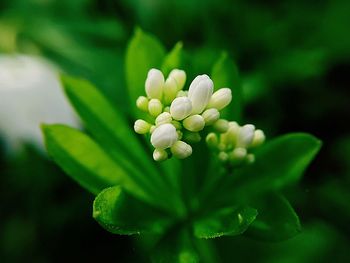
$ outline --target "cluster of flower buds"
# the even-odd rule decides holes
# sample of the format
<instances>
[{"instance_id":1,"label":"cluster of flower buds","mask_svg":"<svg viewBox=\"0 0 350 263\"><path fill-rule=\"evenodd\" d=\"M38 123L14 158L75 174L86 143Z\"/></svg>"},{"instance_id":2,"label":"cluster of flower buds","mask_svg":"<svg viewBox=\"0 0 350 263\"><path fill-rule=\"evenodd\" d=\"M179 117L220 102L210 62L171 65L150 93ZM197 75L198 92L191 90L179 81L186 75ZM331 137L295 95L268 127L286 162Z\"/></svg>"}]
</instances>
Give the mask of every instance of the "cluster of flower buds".
<instances>
[{"instance_id":1,"label":"cluster of flower buds","mask_svg":"<svg viewBox=\"0 0 350 263\"><path fill-rule=\"evenodd\" d=\"M265 136L263 131L259 129L255 129L255 126L251 124L247 124L243 126L239 126L236 122L229 122L229 126L228 130L224 133L220 134L219 136L213 132L208 134L206 138L207 145L218 152L218 157L222 162L229 163L235 166L237 165L253 163L255 160L254 154L250 153L249 154L249 150L257 147L264 143L265 140Z\"/></svg>"},{"instance_id":2,"label":"cluster of flower buds","mask_svg":"<svg viewBox=\"0 0 350 263\"><path fill-rule=\"evenodd\" d=\"M134 127L135 132L141 134L151 134L150 141L154 148L153 157L155 161L164 161L172 155L180 159L184 159L192 154L192 148L190 144L198 142L202 139L200 133L206 126L212 126L214 130L220 133L225 133L228 129L229 125L228 121L220 118L220 110L227 106L231 102L232 98L231 90L228 88L222 88L213 93L214 85L212 80L206 75L199 75L191 83L188 91L183 90L186 80L186 74L183 70L175 69L170 72L169 76L165 79L161 71L157 69L151 69L148 73L145 85L146 96L141 96L137 99L136 104L139 109L148 113L150 122L140 119L135 122Z\"/></svg>"}]
</instances>

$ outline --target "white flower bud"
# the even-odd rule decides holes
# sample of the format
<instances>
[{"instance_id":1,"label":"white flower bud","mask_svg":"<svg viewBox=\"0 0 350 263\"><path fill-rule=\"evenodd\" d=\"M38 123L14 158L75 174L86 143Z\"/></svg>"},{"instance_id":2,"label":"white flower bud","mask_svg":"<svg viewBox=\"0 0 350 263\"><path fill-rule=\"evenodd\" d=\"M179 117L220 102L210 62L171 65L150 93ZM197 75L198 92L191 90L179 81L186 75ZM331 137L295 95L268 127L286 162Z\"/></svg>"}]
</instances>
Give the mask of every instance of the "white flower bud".
<instances>
[{"instance_id":1,"label":"white flower bud","mask_svg":"<svg viewBox=\"0 0 350 263\"><path fill-rule=\"evenodd\" d=\"M217 147L219 142L218 137L215 133L211 132L213 133L209 133L206 137L206 141L207 145L211 148L215 148Z\"/></svg>"},{"instance_id":2,"label":"white flower bud","mask_svg":"<svg viewBox=\"0 0 350 263\"><path fill-rule=\"evenodd\" d=\"M155 117L157 117L162 111L162 107L163 109L162 102L161 104L160 100L156 99L151 99L148 104L148 110L151 115Z\"/></svg>"},{"instance_id":3,"label":"white flower bud","mask_svg":"<svg viewBox=\"0 0 350 263\"><path fill-rule=\"evenodd\" d=\"M164 77L161 71L157 69L150 69L148 73L147 78L145 84L145 90L148 97L153 99L157 99L162 100L164 81Z\"/></svg>"},{"instance_id":4,"label":"white flower bud","mask_svg":"<svg viewBox=\"0 0 350 263\"><path fill-rule=\"evenodd\" d=\"M224 133L228 130L229 126L229 122L227 120L223 119L220 119L218 120L214 123L213 128L220 133Z\"/></svg>"},{"instance_id":5,"label":"white flower bud","mask_svg":"<svg viewBox=\"0 0 350 263\"><path fill-rule=\"evenodd\" d=\"M191 84L189 90L188 94L188 98L192 101L192 113L195 114L201 113L206 107L213 93L213 89L214 85L211 79L206 75L200 75L195 78Z\"/></svg>"},{"instance_id":6,"label":"white flower bud","mask_svg":"<svg viewBox=\"0 0 350 263\"><path fill-rule=\"evenodd\" d=\"M227 144L229 148L235 146L236 144L238 134L240 127L236 122L229 122L229 127L226 133L222 134L221 137L221 141L226 144Z\"/></svg>"},{"instance_id":7,"label":"white flower bud","mask_svg":"<svg viewBox=\"0 0 350 263\"><path fill-rule=\"evenodd\" d=\"M182 89L183 89L184 86L186 81L186 75L185 71L177 69L173 69L168 76L174 78L177 83L177 89L178 91Z\"/></svg>"},{"instance_id":8,"label":"white flower bud","mask_svg":"<svg viewBox=\"0 0 350 263\"><path fill-rule=\"evenodd\" d=\"M250 146L251 147L257 147L264 143L266 137L265 136L264 132L262 130L258 129L259 130L255 130L254 135L253 141L252 142Z\"/></svg>"},{"instance_id":9,"label":"white flower bud","mask_svg":"<svg viewBox=\"0 0 350 263\"><path fill-rule=\"evenodd\" d=\"M164 161L164 160L168 159L168 154L165 150L161 149L155 149L153 153L153 159L158 162Z\"/></svg>"},{"instance_id":10,"label":"white flower bud","mask_svg":"<svg viewBox=\"0 0 350 263\"><path fill-rule=\"evenodd\" d=\"M236 145L238 146L236 147L248 147L252 143L254 136L255 126L250 124L248 124L241 127L240 128L238 132L237 141Z\"/></svg>"},{"instance_id":11,"label":"white flower bud","mask_svg":"<svg viewBox=\"0 0 350 263\"><path fill-rule=\"evenodd\" d=\"M196 143L200 142L201 138L200 134L197 132L185 132L184 135L184 140L191 143Z\"/></svg>"},{"instance_id":12,"label":"white flower bud","mask_svg":"<svg viewBox=\"0 0 350 263\"><path fill-rule=\"evenodd\" d=\"M154 126L153 124L150 128L150 134L154 133L153 132L156 128L155 124Z\"/></svg>"},{"instance_id":13,"label":"white flower bud","mask_svg":"<svg viewBox=\"0 0 350 263\"><path fill-rule=\"evenodd\" d=\"M244 160L247 154L247 150L244 148L236 148L229 154L229 158L231 162L237 164Z\"/></svg>"},{"instance_id":14,"label":"white flower bud","mask_svg":"<svg viewBox=\"0 0 350 263\"><path fill-rule=\"evenodd\" d=\"M169 104L173 101L177 94L178 90L177 83L175 79L173 77L169 76L166 80L165 82L163 91L164 95L165 104Z\"/></svg>"},{"instance_id":15,"label":"white flower bud","mask_svg":"<svg viewBox=\"0 0 350 263\"><path fill-rule=\"evenodd\" d=\"M138 97L138 98L136 102L136 106L141 110L147 112L148 110L148 105L149 101L145 96L142 96Z\"/></svg>"},{"instance_id":16,"label":"white flower bud","mask_svg":"<svg viewBox=\"0 0 350 263\"><path fill-rule=\"evenodd\" d=\"M169 123L171 123L172 119L171 114L167 112L164 112L159 115L158 116L155 121L156 125L158 126L162 124Z\"/></svg>"},{"instance_id":17,"label":"white flower bud","mask_svg":"<svg viewBox=\"0 0 350 263\"><path fill-rule=\"evenodd\" d=\"M145 134L149 132L151 127L151 126L152 125L147 122L141 119L139 119L135 121L134 125L134 129L136 133L141 134Z\"/></svg>"},{"instance_id":18,"label":"white flower bud","mask_svg":"<svg viewBox=\"0 0 350 263\"><path fill-rule=\"evenodd\" d=\"M186 97L181 97L174 99L174 100L171 104L170 109L170 113L172 117L176 120L182 120L190 115L190 114L192 110L192 105L191 100Z\"/></svg>"},{"instance_id":19,"label":"white flower bud","mask_svg":"<svg viewBox=\"0 0 350 263\"><path fill-rule=\"evenodd\" d=\"M212 109L205 110L202 114L202 118L203 116L206 125L211 125L215 123L220 117L220 115L219 111L215 108L210 108Z\"/></svg>"},{"instance_id":20,"label":"white flower bud","mask_svg":"<svg viewBox=\"0 0 350 263\"><path fill-rule=\"evenodd\" d=\"M227 88L222 88L218 90L211 96L207 108L215 108L219 110L223 109L224 108L231 102L232 98L232 94L231 89Z\"/></svg>"},{"instance_id":21,"label":"white flower bud","mask_svg":"<svg viewBox=\"0 0 350 263\"><path fill-rule=\"evenodd\" d=\"M197 132L202 130L204 128L205 124L203 117L200 115L193 115L187 118L183 121L183 126L188 130L193 132Z\"/></svg>"},{"instance_id":22,"label":"white flower bud","mask_svg":"<svg viewBox=\"0 0 350 263\"><path fill-rule=\"evenodd\" d=\"M171 148L170 148L173 155L177 158L182 159L186 158L192 154L192 147L188 144L182 141L176 141Z\"/></svg>"},{"instance_id":23,"label":"white flower bud","mask_svg":"<svg viewBox=\"0 0 350 263\"><path fill-rule=\"evenodd\" d=\"M170 147L177 141L178 137L178 135L175 128L172 124L163 124L156 128L155 128L151 136L151 144L155 147L153 148L161 149L165 149Z\"/></svg>"}]
</instances>

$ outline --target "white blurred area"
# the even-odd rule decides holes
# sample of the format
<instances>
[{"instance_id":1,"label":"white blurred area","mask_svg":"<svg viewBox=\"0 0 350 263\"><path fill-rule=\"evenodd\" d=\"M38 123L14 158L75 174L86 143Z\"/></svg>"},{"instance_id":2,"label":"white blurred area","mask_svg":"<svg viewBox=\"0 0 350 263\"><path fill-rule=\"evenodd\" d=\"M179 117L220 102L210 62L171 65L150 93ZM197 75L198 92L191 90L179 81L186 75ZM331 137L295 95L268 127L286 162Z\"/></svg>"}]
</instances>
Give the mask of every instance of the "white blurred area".
<instances>
[{"instance_id":1,"label":"white blurred area","mask_svg":"<svg viewBox=\"0 0 350 263\"><path fill-rule=\"evenodd\" d=\"M65 96L58 78L58 70L48 62L41 58L24 55L8 55L0 54L0 136L5 143L6 152L13 154L19 151L24 142L29 143L35 146L44 153L44 148L43 139L40 128L40 123L62 123L76 127L80 127L78 118L74 113Z\"/></svg>"}]
</instances>

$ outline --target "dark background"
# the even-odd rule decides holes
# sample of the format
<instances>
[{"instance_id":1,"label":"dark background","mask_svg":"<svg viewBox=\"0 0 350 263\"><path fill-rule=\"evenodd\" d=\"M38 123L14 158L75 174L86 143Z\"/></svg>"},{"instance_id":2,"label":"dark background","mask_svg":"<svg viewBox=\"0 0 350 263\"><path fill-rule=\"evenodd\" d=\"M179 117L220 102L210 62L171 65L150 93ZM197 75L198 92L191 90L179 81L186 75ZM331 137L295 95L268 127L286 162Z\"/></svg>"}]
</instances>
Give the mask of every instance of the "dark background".
<instances>
[{"instance_id":1,"label":"dark background","mask_svg":"<svg viewBox=\"0 0 350 263\"><path fill-rule=\"evenodd\" d=\"M126 100L121 96L125 87L123 67L125 49L136 25L156 36L169 50L179 40L183 41L189 59L197 61L196 73L206 73L223 49L236 61L241 74L245 101L244 121L253 123L266 132L268 138L288 132L299 131L312 133L324 142L322 150L307 171L299 187L285 192L299 214L303 225L303 233L293 239L279 243L266 243L253 241L245 237L225 238L216 241L221 258L229 263L234 257L236 262L348 262L350 258L350 161L350 79L350 2L338 0L328 1L271 1L185 0L132 0L128 1L96 0L1 0L0 5L0 53L21 53L39 55L47 58L59 66L65 72L90 79L121 109ZM131 238L112 235L101 228L91 217L93 197L66 176L44 156L37 151L29 142L21 153L9 156L2 149L0 157L0 262L84 262L110 260L117 262L134 262L146 260ZM8 41L11 34L15 35L15 41Z\"/></svg>"}]
</instances>

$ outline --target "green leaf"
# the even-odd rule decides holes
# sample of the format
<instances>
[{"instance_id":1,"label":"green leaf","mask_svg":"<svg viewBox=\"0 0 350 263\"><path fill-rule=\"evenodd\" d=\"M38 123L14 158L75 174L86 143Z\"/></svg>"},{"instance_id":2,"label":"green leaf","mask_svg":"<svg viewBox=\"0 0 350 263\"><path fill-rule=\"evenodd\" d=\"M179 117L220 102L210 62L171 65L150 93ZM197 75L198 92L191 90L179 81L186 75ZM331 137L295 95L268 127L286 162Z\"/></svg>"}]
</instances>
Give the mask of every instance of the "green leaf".
<instances>
[{"instance_id":1,"label":"green leaf","mask_svg":"<svg viewBox=\"0 0 350 263\"><path fill-rule=\"evenodd\" d=\"M229 58L227 53L223 52L219 59L217 61L212 68L211 77L214 83L215 90L220 88L227 87L232 90L232 102L221 112L221 116L226 119L233 120L239 122L241 118L241 114L243 106L241 81L239 76L238 69L234 62Z\"/></svg>"},{"instance_id":2,"label":"green leaf","mask_svg":"<svg viewBox=\"0 0 350 263\"><path fill-rule=\"evenodd\" d=\"M131 40L128 46L126 54L126 60L125 64L126 70L126 78L129 94L134 111L136 108L135 103L137 98L145 94L144 86L148 71L152 68L156 68L160 69L162 63L165 56L165 50L161 43L154 37L143 32L140 28L136 28L134 35Z\"/></svg>"},{"instance_id":3,"label":"green leaf","mask_svg":"<svg viewBox=\"0 0 350 263\"><path fill-rule=\"evenodd\" d=\"M95 199L93 207L93 216L99 223L102 226L107 230L115 234L139 234L147 232L156 233L162 233L169 224L171 220L162 212L157 210L153 207L134 198L128 194L119 186L115 186L103 190Z\"/></svg>"},{"instance_id":4,"label":"green leaf","mask_svg":"<svg viewBox=\"0 0 350 263\"><path fill-rule=\"evenodd\" d=\"M301 232L301 227L299 219L297 215L287 199L281 195L272 193L260 197L255 199L251 204L253 206L257 209L259 213L256 219L249 228L246 234L257 239L268 241L282 241L293 237Z\"/></svg>"},{"instance_id":5,"label":"green leaf","mask_svg":"<svg viewBox=\"0 0 350 263\"><path fill-rule=\"evenodd\" d=\"M151 158L151 154L145 150L137 139L133 129L127 122L124 116L119 112L115 110L109 102L92 84L85 80L66 76L62 76L62 82L67 95L74 107L84 122L87 128L107 152L118 162L124 160L123 166L130 172L134 173L139 184L155 192L159 192L159 188L164 189L166 186L161 176L155 167Z\"/></svg>"},{"instance_id":6,"label":"green leaf","mask_svg":"<svg viewBox=\"0 0 350 263\"><path fill-rule=\"evenodd\" d=\"M194 235L199 238L214 238L226 235L232 236L241 234L246 231L249 226L255 219L257 215L257 211L253 208L249 207L228 207L218 210L217 212L211 213L206 217L199 220L194 223Z\"/></svg>"},{"instance_id":7,"label":"green leaf","mask_svg":"<svg viewBox=\"0 0 350 263\"><path fill-rule=\"evenodd\" d=\"M135 195L147 200L151 199L144 193L143 189L134 184L130 179L127 173L121 166L117 164L89 137L83 133L73 128L63 125L43 125L42 128L45 138L46 147L50 156L61 166L64 171L85 188L95 195L105 188L119 184L122 184L127 190Z\"/></svg>"},{"instance_id":8,"label":"green leaf","mask_svg":"<svg viewBox=\"0 0 350 263\"><path fill-rule=\"evenodd\" d=\"M183 44L182 42L178 42L173 48L166 56L164 59L162 66L162 71L165 77L169 74L171 70L177 68L181 68L183 61Z\"/></svg>"},{"instance_id":9,"label":"green leaf","mask_svg":"<svg viewBox=\"0 0 350 263\"><path fill-rule=\"evenodd\" d=\"M303 133L290 133L274 139L257 149L255 153L256 161L252 164L233 171L233 175L226 175L221 183L222 189L219 199L224 202L230 204L239 200L243 202L254 196L270 191L278 190L284 187L295 183L300 179L304 172L319 150L321 146L321 141L309 134Z\"/></svg>"},{"instance_id":10,"label":"green leaf","mask_svg":"<svg viewBox=\"0 0 350 263\"><path fill-rule=\"evenodd\" d=\"M186 228L181 228L180 226L176 226L170 231L159 241L152 254L152 262L159 263L157 262L187 263L194 263L199 262L199 258L196 250L195 245L189 232Z\"/></svg>"}]
</instances>

